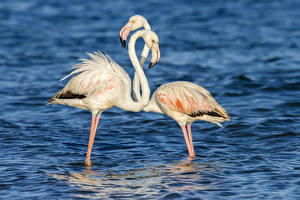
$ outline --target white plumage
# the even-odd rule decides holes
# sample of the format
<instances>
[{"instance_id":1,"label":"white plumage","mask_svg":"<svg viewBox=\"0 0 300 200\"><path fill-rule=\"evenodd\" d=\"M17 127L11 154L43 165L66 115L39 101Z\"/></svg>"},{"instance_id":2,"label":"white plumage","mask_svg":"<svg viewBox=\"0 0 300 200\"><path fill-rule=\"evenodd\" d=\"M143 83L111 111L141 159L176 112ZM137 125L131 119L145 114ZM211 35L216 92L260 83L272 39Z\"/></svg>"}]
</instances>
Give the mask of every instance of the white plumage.
<instances>
[{"instance_id":1,"label":"white plumage","mask_svg":"<svg viewBox=\"0 0 300 200\"><path fill-rule=\"evenodd\" d=\"M183 81L178 81L165 84L159 87L154 93L149 103L143 110L147 112L152 111L166 114L175 120L181 125L190 124L197 120L202 120L214 123L222 127L220 123L229 119L229 117L225 110L220 106L206 89L202 87L192 83Z\"/></svg>"},{"instance_id":2,"label":"white plumage","mask_svg":"<svg viewBox=\"0 0 300 200\"><path fill-rule=\"evenodd\" d=\"M194 157L195 156L192 138L191 125L195 120L202 120L214 123L222 127L221 123L219 122L228 121L230 117L227 113L215 100L212 96L209 91L202 87L190 82L180 81L176 81L165 84L159 87L154 93L148 105L143 110L147 112L155 112L165 114L175 120L181 127L190 156ZM143 27L148 30L151 30L150 26L146 19L140 15L136 15L131 17L126 25L121 29L120 35L121 41L125 40L130 32ZM134 96L138 101L140 98L139 77L135 76L133 82ZM146 45L142 53L140 62L142 66L149 52ZM125 35L121 33L126 30ZM123 47L125 43L126 42L122 42ZM188 132L187 136L186 125Z\"/></svg>"},{"instance_id":3,"label":"white plumage","mask_svg":"<svg viewBox=\"0 0 300 200\"><path fill-rule=\"evenodd\" d=\"M93 53L95 54L88 53L90 59L81 59L82 62L71 67L74 69L71 73L61 79L61 81L66 79L71 76L74 75L69 81L66 86L50 99L49 103L56 103L76 107L94 112L100 112L110 108L114 106L118 106L118 98L120 95L120 90L130 92L131 88L131 81L127 73L112 59L107 55L103 54L100 52ZM109 102L115 102L114 105Z\"/></svg>"},{"instance_id":4,"label":"white plumage","mask_svg":"<svg viewBox=\"0 0 300 200\"><path fill-rule=\"evenodd\" d=\"M81 59L82 62L74 66L72 72L60 80L64 80L69 77L73 76L66 85L66 86L54 95L48 102L49 104L53 103L71 106L92 111L92 118L90 136L86 159L85 162L86 165L91 165L90 157L98 123L102 112L114 106L129 111L137 112L141 110L148 104L150 97L150 90L147 79L135 53L135 43L138 38L142 37L149 48L153 51L157 51L152 58L151 61L157 61L151 64L153 67L157 62L159 58L159 54L158 37L153 31L141 30L132 35L129 44L128 50L131 61L135 69L141 83L143 95L139 101L134 101L131 97L131 81L127 73L114 61L110 57L99 52L94 54L88 54L91 59Z\"/></svg>"}]
</instances>

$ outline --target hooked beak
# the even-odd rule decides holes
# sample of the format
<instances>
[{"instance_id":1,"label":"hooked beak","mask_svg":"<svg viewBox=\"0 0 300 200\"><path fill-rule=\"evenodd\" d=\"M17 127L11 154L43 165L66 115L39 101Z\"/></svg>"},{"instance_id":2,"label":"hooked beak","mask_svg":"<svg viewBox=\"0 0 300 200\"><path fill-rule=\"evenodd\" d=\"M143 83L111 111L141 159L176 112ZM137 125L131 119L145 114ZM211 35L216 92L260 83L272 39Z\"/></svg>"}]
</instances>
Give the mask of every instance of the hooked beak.
<instances>
[{"instance_id":1,"label":"hooked beak","mask_svg":"<svg viewBox=\"0 0 300 200\"><path fill-rule=\"evenodd\" d=\"M158 44L154 44L151 49L152 53L152 56L151 61L149 66L149 70L150 69L155 66L158 62L160 58L160 53L159 46Z\"/></svg>"},{"instance_id":2,"label":"hooked beak","mask_svg":"<svg viewBox=\"0 0 300 200\"><path fill-rule=\"evenodd\" d=\"M126 40L132 28L132 24L133 23L129 22L121 29L120 34L120 39L122 46L122 47L126 47Z\"/></svg>"}]
</instances>

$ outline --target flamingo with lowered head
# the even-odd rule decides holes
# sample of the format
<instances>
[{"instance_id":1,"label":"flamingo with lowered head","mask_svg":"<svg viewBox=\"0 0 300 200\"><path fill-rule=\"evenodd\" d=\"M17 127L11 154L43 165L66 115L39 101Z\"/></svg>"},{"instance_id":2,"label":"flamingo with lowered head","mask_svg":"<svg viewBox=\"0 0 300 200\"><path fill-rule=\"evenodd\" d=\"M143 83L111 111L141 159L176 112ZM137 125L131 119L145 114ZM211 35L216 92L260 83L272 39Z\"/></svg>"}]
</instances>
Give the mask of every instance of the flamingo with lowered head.
<instances>
[{"instance_id":1,"label":"flamingo with lowered head","mask_svg":"<svg viewBox=\"0 0 300 200\"><path fill-rule=\"evenodd\" d=\"M126 25L121 29L120 34L120 40L122 44L122 47L126 47L126 40L130 32L138 29L143 27L146 30L151 30L151 28L148 22L143 16L139 15L135 15L131 17ZM136 72L134 73L133 86L133 98L134 96L135 100L139 100L141 98L140 91L140 84L138 76ZM146 59L148 55L149 51L149 49L146 44L145 44L141 54L140 63L141 66L143 66Z\"/></svg>"},{"instance_id":2,"label":"flamingo with lowered head","mask_svg":"<svg viewBox=\"0 0 300 200\"><path fill-rule=\"evenodd\" d=\"M151 60L150 67L152 67L159 61L159 52L158 37L154 32L146 30L141 30L134 33L130 39L128 47L129 56L141 83L142 93L141 99L137 102L131 98L131 81L127 73L113 60L109 56L99 53L92 54L88 53L91 59L82 59L82 62L74 66L75 70L60 80L63 80L73 75L76 75L70 79L64 88L55 94L48 102L50 104L54 103L71 106L92 111L92 117L89 141L85 162L84 162L87 166L91 165L90 159L94 140L99 120L102 112L114 106L128 111L137 112L143 109L148 104L150 97L150 90L147 79L135 53L135 46L136 40L140 37L144 38L145 43L151 50L153 56Z\"/></svg>"},{"instance_id":3,"label":"flamingo with lowered head","mask_svg":"<svg viewBox=\"0 0 300 200\"><path fill-rule=\"evenodd\" d=\"M225 109L221 107L206 89L193 83L184 81L175 81L177 82L172 82L162 85L154 92L148 105L143 110L147 112L155 112L165 114L175 120L181 127L189 154L189 156L193 157L195 156L192 137L191 125L194 121L199 120L207 121L222 126L219 122L228 121L230 118ZM143 27L146 29L150 30L150 26L146 19L140 15L136 15L131 17L126 25L121 30L120 35L123 48L129 32ZM139 101L140 97L140 89L138 85L138 88L134 88L136 94L135 96ZM143 61L143 56L148 57L143 54L144 53L148 54L148 52L142 52L142 55L141 61ZM140 82L137 75L134 81Z\"/></svg>"}]
</instances>

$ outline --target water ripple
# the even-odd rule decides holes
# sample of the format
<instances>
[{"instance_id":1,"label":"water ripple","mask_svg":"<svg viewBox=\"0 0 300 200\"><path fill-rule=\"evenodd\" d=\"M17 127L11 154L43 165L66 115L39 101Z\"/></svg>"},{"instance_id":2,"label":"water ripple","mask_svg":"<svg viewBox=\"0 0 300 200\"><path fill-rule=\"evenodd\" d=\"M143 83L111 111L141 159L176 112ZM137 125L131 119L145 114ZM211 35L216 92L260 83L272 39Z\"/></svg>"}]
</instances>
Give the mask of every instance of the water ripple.
<instances>
[{"instance_id":1,"label":"water ripple","mask_svg":"<svg viewBox=\"0 0 300 200\"><path fill-rule=\"evenodd\" d=\"M48 1L32 0L28 1L4 0L0 2L0 32L1 36L0 59L0 106L0 141L1 145L0 158L0 199L176 199L299 199L299 177L300 126L299 91L300 87L299 54L300 43L299 2L294 0L288 1L256 2L244 0L236 1L160 1L152 0L142 3L117 0L113 2L76 1ZM165 82L180 80L191 81L208 89L216 99L230 113L231 121L224 123L224 129L205 122L195 122L192 126L196 158L186 158L187 150L180 128L176 122L168 117L157 113L132 113L114 108L103 113L95 140L92 156L93 166L87 169L83 164L88 142L91 114L82 110L56 105L46 106L47 100L66 83L57 81L69 72L69 68L78 62L78 58L87 58L84 52L105 51L133 76L133 71L126 50L120 47L118 32L129 16L138 13L145 16L160 37L161 60L156 68L145 70L152 91ZM138 40L137 49L142 47L142 42Z\"/></svg>"}]
</instances>

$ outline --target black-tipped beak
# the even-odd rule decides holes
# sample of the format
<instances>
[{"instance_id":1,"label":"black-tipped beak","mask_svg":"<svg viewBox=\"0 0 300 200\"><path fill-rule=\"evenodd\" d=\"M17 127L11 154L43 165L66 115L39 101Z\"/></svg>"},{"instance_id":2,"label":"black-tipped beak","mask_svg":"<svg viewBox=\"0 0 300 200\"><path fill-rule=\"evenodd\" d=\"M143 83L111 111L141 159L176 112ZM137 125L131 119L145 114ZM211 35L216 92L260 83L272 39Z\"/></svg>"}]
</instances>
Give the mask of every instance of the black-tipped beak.
<instances>
[{"instance_id":1,"label":"black-tipped beak","mask_svg":"<svg viewBox=\"0 0 300 200\"><path fill-rule=\"evenodd\" d=\"M123 40L120 36L120 41L122 45L123 48L127 47L126 46L126 40Z\"/></svg>"},{"instance_id":2,"label":"black-tipped beak","mask_svg":"<svg viewBox=\"0 0 300 200\"><path fill-rule=\"evenodd\" d=\"M158 62L160 58L160 53L159 46L158 44L154 44L152 48L151 49L152 53L152 57L150 62L149 69L150 69L155 66Z\"/></svg>"},{"instance_id":3,"label":"black-tipped beak","mask_svg":"<svg viewBox=\"0 0 300 200\"><path fill-rule=\"evenodd\" d=\"M123 48L126 47L126 40L128 36L131 31L132 27L132 23L130 22L129 22L121 29L120 34L120 40Z\"/></svg>"},{"instance_id":4,"label":"black-tipped beak","mask_svg":"<svg viewBox=\"0 0 300 200\"><path fill-rule=\"evenodd\" d=\"M152 61L149 65L149 69L151 69L153 67L158 63L156 62L152 63Z\"/></svg>"}]
</instances>

